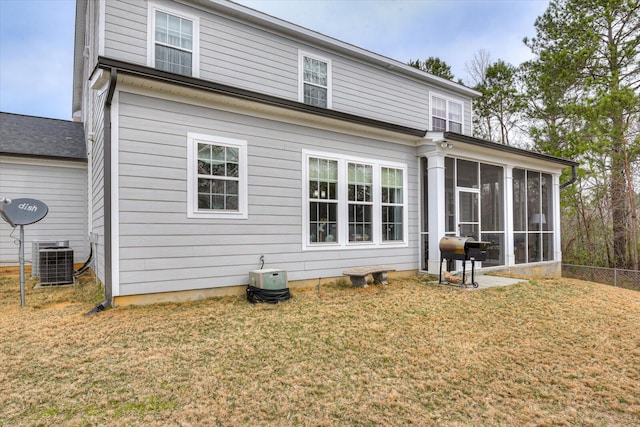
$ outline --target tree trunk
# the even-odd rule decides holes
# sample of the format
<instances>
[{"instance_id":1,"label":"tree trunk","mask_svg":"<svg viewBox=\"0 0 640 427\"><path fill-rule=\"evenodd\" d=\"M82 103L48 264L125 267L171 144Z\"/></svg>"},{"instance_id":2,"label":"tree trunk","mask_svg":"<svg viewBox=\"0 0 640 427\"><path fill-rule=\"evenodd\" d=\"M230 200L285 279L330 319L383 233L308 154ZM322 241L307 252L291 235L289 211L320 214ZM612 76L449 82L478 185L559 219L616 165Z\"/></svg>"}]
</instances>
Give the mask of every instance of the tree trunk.
<instances>
[{"instance_id":1,"label":"tree trunk","mask_svg":"<svg viewBox=\"0 0 640 427\"><path fill-rule=\"evenodd\" d=\"M626 188L624 170L624 162L622 162L618 155L613 155L611 161L610 196L612 229L613 239L614 267L623 268L628 267L627 236L627 203Z\"/></svg>"},{"instance_id":2,"label":"tree trunk","mask_svg":"<svg viewBox=\"0 0 640 427\"><path fill-rule=\"evenodd\" d=\"M638 223L637 212L634 195L633 183L627 149L625 143L624 150L624 160L625 172L627 179L627 188L628 200L631 218L630 224L631 238L632 270L639 270L638 237Z\"/></svg>"}]
</instances>

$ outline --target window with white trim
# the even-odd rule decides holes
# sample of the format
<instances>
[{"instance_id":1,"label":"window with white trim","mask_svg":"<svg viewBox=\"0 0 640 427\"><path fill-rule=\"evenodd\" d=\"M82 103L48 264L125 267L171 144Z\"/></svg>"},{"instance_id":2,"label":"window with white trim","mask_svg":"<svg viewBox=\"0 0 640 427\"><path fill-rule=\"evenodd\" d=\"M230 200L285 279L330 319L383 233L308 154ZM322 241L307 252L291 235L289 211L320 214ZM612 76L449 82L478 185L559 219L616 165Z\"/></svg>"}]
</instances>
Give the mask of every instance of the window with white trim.
<instances>
[{"instance_id":1,"label":"window with white trim","mask_svg":"<svg viewBox=\"0 0 640 427\"><path fill-rule=\"evenodd\" d=\"M373 196L372 192L373 180L373 166L348 162L348 209L349 233L348 237L350 242L371 242L373 239L372 231L373 221Z\"/></svg>"},{"instance_id":2,"label":"window with white trim","mask_svg":"<svg viewBox=\"0 0 640 427\"><path fill-rule=\"evenodd\" d=\"M305 226L304 249L315 249L341 248L398 244L406 247L407 237L406 229L407 219L407 165L403 164L324 153L304 151L303 156L305 178L303 192L306 196L304 213Z\"/></svg>"},{"instance_id":3,"label":"window with white trim","mask_svg":"<svg viewBox=\"0 0 640 427\"><path fill-rule=\"evenodd\" d=\"M300 52L299 58L300 64L300 68L299 72L300 78L300 83L299 100L304 103L324 108L331 108L331 61L325 58Z\"/></svg>"},{"instance_id":4,"label":"window with white trim","mask_svg":"<svg viewBox=\"0 0 640 427\"><path fill-rule=\"evenodd\" d=\"M381 194L382 224L382 241L402 241L404 233L404 170L396 168L383 167L381 170Z\"/></svg>"},{"instance_id":5,"label":"window with white trim","mask_svg":"<svg viewBox=\"0 0 640 427\"><path fill-rule=\"evenodd\" d=\"M199 30L199 21L197 17L186 14L180 11L160 8L149 2L148 55L148 66L178 74L199 77L198 62Z\"/></svg>"},{"instance_id":6,"label":"window with white trim","mask_svg":"<svg viewBox=\"0 0 640 427\"><path fill-rule=\"evenodd\" d=\"M433 95L431 98L431 105L432 131L437 132L442 132L449 131L458 133L462 133L463 112L463 104L460 102Z\"/></svg>"},{"instance_id":7,"label":"window with white trim","mask_svg":"<svg viewBox=\"0 0 640 427\"><path fill-rule=\"evenodd\" d=\"M308 158L309 221L310 241L314 243L335 242L337 237L338 203L338 191L337 187L338 179L338 162L330 159L314 158Z\"/></svg>"},{"instance_id":8,"label":"window with white trim","mask_svg":"<svg viewBox=\"0 0 640 427\"><path fill-rule=\"evenodd\" d=\"M187 138L188 144L188 217L197 218L247 218L247 141L194 133L189 133Z\"/></svg>"}]
</instances>

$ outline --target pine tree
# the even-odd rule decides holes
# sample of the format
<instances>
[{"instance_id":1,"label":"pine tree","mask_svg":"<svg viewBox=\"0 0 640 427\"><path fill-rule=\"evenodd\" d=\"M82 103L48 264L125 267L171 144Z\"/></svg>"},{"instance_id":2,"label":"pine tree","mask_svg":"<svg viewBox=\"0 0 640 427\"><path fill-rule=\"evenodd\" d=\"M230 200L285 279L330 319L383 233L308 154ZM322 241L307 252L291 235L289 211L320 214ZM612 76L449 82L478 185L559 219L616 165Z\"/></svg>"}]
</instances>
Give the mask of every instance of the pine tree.
<instances>
[{"instance_id":1,"label":"pine tree","mask_svg":"<svg viewBox=\"0 0 640 427\"><path fill-rule=\"evenodd\" d=\"M528 116L535 123L531 133L536 148L549 153L578 159L584 164L583 171L599 186L599 177L606 177L609 213L601 215L611 227L610 266L627 267L638 263L637 210L633 186L633 165L640 159L640 136L632 131L632 126L640 120L640 3L636 0L553 0L546 12L536 20L536 38L524 40L538 58L524 65L529 103Z\"/></svg>"}]
</instances>

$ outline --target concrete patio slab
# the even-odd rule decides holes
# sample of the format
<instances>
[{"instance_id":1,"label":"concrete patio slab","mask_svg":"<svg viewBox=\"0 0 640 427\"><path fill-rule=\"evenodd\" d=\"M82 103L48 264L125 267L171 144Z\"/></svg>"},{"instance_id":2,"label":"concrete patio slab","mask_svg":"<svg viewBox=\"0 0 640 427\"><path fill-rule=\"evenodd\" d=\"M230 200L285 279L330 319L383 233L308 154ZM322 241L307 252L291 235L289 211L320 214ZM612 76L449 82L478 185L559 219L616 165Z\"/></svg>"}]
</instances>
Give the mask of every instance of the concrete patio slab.
<instances>
[{"instance_id":1,"label":"concrete patio slab","mask_svg":"<svg viewBox=\"0 0 640 427\"><path fill-rule=\"evenodd\" d=\"M519 283L528 282L528 279L511 278L507 277L494 276L482 274L477 274L475 277L476 281L479 285L477 289L484 289L494 287L499 287L513 285ZM466 289L475 289L468 285ZM470 281L470 278L467 280Z\"/></svg>"},{"instance_id":2,"label":"concrete patio slab","mask_svg":"<svg viewBox=\"0 0 640 427\"><path fill-rule=\"evenodd\" d=\"M467 286L463 289L470 290L474 290L485 289L495 287L500 287L513 285L519 283L528 282L528 280L524 279L504 277L487 275L479 273L475 275L475 280L478 284L478 288L474 288L471 284L471 276L469 273L467 276ZM458 284L449 284L452 286L462 287Z\"/></svg>"}]
</instances>

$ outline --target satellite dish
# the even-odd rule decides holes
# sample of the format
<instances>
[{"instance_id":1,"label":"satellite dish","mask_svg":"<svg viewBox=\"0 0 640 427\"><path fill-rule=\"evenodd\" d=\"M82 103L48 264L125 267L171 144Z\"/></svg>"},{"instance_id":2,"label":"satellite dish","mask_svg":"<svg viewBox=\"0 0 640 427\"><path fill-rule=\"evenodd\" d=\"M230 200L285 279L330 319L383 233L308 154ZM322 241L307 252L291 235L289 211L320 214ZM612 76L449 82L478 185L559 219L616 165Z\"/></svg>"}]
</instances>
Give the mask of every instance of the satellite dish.
<instances>
[{"instance_id":1,"label":"satellite dish","mask_svg":"<svg viewBox=\"0 0 640 427\"><path fill-rule=\"evenodd\" d=\"M3 207L4 215L10 220L9 223L15 226L20 225L27 225L35 223L43 219L48 214L48 206L43 202L35 199L25 198L20 198L18 199L12 199L11 202Z\"/></svg>"}]
</instances>

